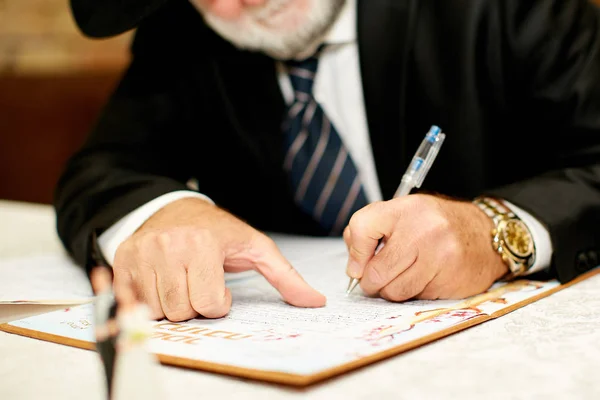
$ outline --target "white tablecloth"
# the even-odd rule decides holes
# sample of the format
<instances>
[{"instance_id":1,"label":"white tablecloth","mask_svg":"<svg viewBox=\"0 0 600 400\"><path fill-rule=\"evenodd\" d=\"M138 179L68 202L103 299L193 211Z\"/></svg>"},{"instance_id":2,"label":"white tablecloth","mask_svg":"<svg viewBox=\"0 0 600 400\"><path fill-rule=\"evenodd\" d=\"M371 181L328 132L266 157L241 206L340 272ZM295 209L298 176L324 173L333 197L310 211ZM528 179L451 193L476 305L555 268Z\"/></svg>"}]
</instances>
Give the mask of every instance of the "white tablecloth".
<instances>
[{"instance_id":1,"label":"white tablecloth","mask_svg":"<svg viewBox=\"0 0 600 400\"><path fill-rule=\"evenodd\" d=\"M417 349L305 389L295 389L196 371L164 366L160 368L160 377L167 399L343 399L578 399L600 399L600 276L596 276L498 319L471 328ZM34 399L89 400L103 399L101 365L94 352L64 346L0 332L0 400ZM0 201L0 258L62 250L55 233L53 211L46 206Z\"/></svg>"}]
</instances>

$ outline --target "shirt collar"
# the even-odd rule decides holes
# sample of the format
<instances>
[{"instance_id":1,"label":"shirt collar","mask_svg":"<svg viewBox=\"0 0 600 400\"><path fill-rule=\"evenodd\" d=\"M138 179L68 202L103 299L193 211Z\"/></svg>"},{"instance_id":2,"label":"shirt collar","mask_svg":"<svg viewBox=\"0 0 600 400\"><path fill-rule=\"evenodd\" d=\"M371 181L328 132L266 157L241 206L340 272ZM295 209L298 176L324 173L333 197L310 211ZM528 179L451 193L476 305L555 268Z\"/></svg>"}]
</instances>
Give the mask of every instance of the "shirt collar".
<instances>
[{"instance_id":1,"label":"shirt collar","mask_svg":"<svg viewBox=\"0 0 600 400\"><path fill-rule=\"evenodd\" d=\"M324 44L344 44L354 42L356 39L356 0L346 0L346 1L336 20L324 38Z\"/></svg>"}]
</instances>

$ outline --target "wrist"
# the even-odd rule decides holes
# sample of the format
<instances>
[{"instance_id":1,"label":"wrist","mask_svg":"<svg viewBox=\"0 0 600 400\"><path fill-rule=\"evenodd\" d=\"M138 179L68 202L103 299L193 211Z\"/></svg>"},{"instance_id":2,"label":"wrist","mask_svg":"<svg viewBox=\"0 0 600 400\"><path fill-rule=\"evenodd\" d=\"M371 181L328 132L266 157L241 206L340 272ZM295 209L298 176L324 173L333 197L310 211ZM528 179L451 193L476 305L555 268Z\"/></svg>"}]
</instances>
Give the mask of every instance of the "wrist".
<instances>
[{"instance_id":1,"label":"wrist","mask_svg":"<svg viewBox=\"0 0 600 400\"><path fill-rule=\"evenodd\" d=\"M471 205L473 208L473 215L476 216L478 231L484 243L483 248L486 255L484 260L489 260L487 267L493 278L493 281L497 281L509 274L510 270L508 264L503 259L501 255L490 245L491 237L491 233L496 228L493 219L488 216L474 201Z\"/></svg>"},{"instance_id":2,"label":"wrist","mask_svg":"<svg viewBox=\"0 0 600 400\"><path fill-rule=\"evenodd\" d=\"M199 214L210 210L218 209L215 204L202 198L190 197L186 197L172 202L166 205L157 211L143 224L139 227L138 232L148 229L159 228L163 228L173 226L179 226L192 225Z\"/></svg>"}]
</instances>

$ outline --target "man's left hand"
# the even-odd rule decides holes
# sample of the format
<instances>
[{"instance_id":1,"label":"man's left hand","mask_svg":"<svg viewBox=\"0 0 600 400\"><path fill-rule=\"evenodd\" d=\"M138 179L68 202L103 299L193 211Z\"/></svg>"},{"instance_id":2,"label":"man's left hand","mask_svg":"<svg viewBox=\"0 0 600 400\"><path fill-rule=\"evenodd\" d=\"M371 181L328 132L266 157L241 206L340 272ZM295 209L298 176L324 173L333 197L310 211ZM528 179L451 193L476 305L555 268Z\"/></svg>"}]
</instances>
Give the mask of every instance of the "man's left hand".
<instances>
[{"instance_id":1,"label":"man's left hand","mask_svg":"<svg viewBox=\"0 0 600 400\"><path fill-rule=\"evenodd\" d=\"M490 235L494 224L487 215L471 202L448 199L431 195L415 194L383 202L372 203L355 213L344 233L344 239L349 249L348 276L361 278L361 287L367 295L378 295L390 301L402 301L410 299L451 299L463 298L483 292L509 271L499 254L492 249ZM380 239L385 243L381 251L374 255Z\"/></svg>"}]
</instances>

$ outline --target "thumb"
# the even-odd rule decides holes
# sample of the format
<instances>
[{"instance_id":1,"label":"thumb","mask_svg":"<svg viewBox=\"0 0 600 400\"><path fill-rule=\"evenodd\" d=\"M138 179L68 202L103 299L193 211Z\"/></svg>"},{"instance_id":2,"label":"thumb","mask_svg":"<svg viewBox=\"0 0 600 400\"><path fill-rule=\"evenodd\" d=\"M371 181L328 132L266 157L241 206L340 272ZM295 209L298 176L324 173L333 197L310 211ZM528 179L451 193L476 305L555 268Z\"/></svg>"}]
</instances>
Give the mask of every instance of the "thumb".
<instances>
[{"instance_id":1,"label":"thumb","mask_svg":"<svg viewBox=\"0 0 600 400\"><path fill-rule=\"evenodd\" d=\"M325 305L327 298L310 286L284 257L280 252L276 244L268 240L255 247L262 249L263 256L255 262L255 269L264 276L267 280L282 296L285 301L292 305L300 307L321 307Z\"/></svg>"},{"instance_id":2,"label":"thumb","mask_svg":"<svg viewBox=\"0 0 600 400\"><path fill-rule=\"evenodd\" d=\"M347 275L353 278L361 278L367 264L383 247L385 242L385 238L390 236L397 221L391 211L391 206L386 202L377 202L369 205L356 212L352 217L349 223L346 243L348 247L349 257L347 267Z\"/></svg>"}]
</instances>

